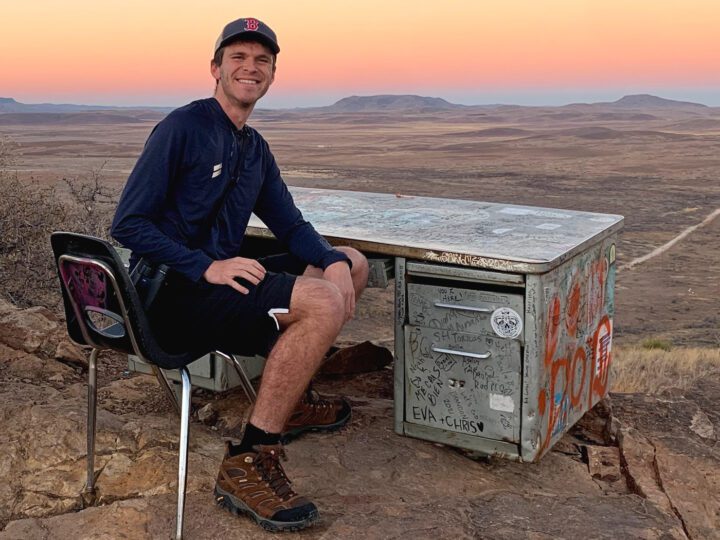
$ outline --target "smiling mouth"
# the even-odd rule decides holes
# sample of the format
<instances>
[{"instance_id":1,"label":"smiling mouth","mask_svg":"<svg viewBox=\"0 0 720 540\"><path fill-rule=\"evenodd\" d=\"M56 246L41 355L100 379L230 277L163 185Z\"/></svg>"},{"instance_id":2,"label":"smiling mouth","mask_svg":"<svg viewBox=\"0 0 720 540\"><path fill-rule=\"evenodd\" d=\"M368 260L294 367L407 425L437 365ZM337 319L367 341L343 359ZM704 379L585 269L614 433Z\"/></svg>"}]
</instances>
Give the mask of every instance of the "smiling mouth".
<instances>
[{"instance_id":1,"label":"smiling mouth","mask_svg":"<svg viewBox=\"0 0 720 540\"><path fill-rule=\"evenodd\" d=\"M258 83L258 81L246 79L236 79L236 81L242 84L253 85L259 84Z\"/></svg>"}]
</instances>

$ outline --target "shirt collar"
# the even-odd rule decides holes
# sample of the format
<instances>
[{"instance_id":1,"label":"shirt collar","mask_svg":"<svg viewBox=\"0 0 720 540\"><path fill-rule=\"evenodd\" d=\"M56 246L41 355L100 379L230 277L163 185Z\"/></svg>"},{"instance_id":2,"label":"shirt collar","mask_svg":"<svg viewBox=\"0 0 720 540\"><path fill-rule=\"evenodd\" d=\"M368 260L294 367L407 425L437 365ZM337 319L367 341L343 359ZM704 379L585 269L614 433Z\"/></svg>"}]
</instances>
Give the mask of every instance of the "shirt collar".
<instances>
[{"instance_id":1,"label":"shirt collar","mask_svg":"<svg viewBox=\"0 0 720 540\"><path fill-rule=\"evenodd\" d=\"M215 97L209 98L210 105L213 111L218 118L222 118L224 122L226 122L229 127L235 135L244 134L248 132L248 127L246 123L241 129L237 129L235 125L230 118L223 109L219 102Z\"/></svg>"}]
</instances>

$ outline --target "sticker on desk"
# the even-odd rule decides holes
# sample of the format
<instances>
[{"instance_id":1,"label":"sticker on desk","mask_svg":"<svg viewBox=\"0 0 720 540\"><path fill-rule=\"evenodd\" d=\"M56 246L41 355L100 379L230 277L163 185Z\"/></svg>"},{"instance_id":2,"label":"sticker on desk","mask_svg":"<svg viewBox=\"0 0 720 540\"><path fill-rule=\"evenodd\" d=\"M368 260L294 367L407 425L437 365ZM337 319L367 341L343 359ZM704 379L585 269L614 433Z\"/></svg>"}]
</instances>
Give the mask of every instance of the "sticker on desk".
<instances>
[{"instance_id":1,"label":"sticker on desk","mask_svg":"<svg viewBox=\"0 0 720 540\"><path fill-rule=\"evenodd\" d=\"M489 398L489 405L490 409L503 412L514 413L514 401L512 396L507 396L499 394L490 393Z\"/></svg>"},{"instance_id":2,"label":"sticker on desk","mask_svg":"<svg viewBox=\"0 0 720 540\"><path fill-rule=\"evenodd\" d=\"M518 337L521 335L523 328L522 320L518 313L512 309L507 307L503 307L495 310L491 316L491 326L495 333L500 337L513 339Z\"/></svg>"}]
</instances>

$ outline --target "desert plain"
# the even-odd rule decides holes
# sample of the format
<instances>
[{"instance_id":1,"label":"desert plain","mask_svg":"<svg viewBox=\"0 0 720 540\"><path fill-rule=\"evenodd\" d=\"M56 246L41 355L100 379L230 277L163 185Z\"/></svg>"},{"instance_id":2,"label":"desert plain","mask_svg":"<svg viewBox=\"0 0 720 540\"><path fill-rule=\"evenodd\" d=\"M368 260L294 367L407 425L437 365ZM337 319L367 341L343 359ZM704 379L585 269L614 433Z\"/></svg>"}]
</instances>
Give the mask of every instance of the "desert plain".
<instances>
[{"instance_id":1,"label":"desert plain","mask_svg":"<svg viewBox=\"0 0 720 540\"><path fill-rule=\"evenodd\" d=\"M720 345L720 207L720 108L636 96L613 103L545 107L491 106L431 108L421 102L410 105L338 106L313 109L257 110L249 123L267 138L288 184L297 186L456 198L624 215L626 224L619 237L614 344L630 349L652 339L669 344L675 350L717 350ZM391 428L377 428L376 421L391 413L391 373L387 370L358 378L322 379L321 388L334 392L349 392L358 408L353 426L326 444L316 435L297 442L302 459L323 466L312 450L314 444L328 452L337 499L330 484L317 487L316 497L330 510L324 525L301 534L313 538L435 537L453 534L464 538L571 537L584 532L588 538L718 538L720 482L708 463L720 463L717 447L720 384L702 380L664 396L660 402L632 402L622 393L615 402L635 449L615 458L620 480L594 475L582 480L577 466L593 460L578 450L584 444L606 446L588 425L580 428L538 465L481 462L465 475L457 471L468 458L426 442L392 442ZM0 538L31 537L54 538L53 527L86 538L112 538L105 520L130 520L129 537L150 537L170 531L172 516L172 452L158 458L148 448L171 449L172 414L155 403L153 420L159 442L143 447L136 432L121 461L107 453L109 484L118 490L87 510L71 489L82 485L82 440L67 443L75 449L60 465L65 489L59 494L45 487L42 495L55 503L27 504L32 489L14 482L16 499L11 510L0 513L0 524L9 523ZM0 134L10 139L18 179L65 189L62 179L100 176L103 183L119 193L152 128L164 114L150 110L115 110L57 114L0 114ZM445 485L420 493L401 467L391 470L399 499L378 511L383 497L369 488L356 495L349 479L377 481L387 470L370 462L356 445L377 443L379 459L386 465L404 455L438 467L439 475L456 484L460 495ZM357 315L340 338L340 345L369 340L392 349L392 290L367 290ZM211 479L193 479L188 512L198 514L187 537L209 538L232 533L250 539L256 532L246 521L235 527L230 516L217 517L205 490ZM132 438L120 424L129 422L117 402L139 415L149 403L142 391L152 392L152 382L119 382L133 386L131 393L106 376L101 402L109 414L107 440L113 432ZM199 427L196 465L210 478L219 446L217 433ZM161 490L123 485L118 470L139 477L141 468L158 462L166 468ZM659 495L635 476L635 489L627 477L632 466L666 469L652 474ZM78 398L83 378L77 369L60 378L79 387L69 394L54 382L49 383L66 403ZM696 467L703 480L680 479L679 464L701 455L706 461ZM511 490L474 490L489 477L522 491L528 482L534 487L522 497ZM214 430L237 427L226 405L217 405ZM642 452L659 455L657 440L671 433L679 447L667 442L665 451L674 458L640 459ZM702 490L703 508L682 505L693 485ZM298 485L311 490L314 468L300 468ZM408 469L428 483L443 482L415 464ZM368 478L343 457L346 451L372 471ZM18 378L6 366L0 372L7 386ZM368 525L345 515L361 507ZM697 411L711 424L698 436ZM516 528L506 507L521 505ZM74 427L83 428L81 399ZM448 500L434 503L427 498L437 491ZM140 522L132 516L149 513L161 515ZM683 454L686 444L699 446L698 453ZM242 395L223 396L231 403L243 403ZM200 404L215 403L216 397L200 395ZM25 478L40 473L25 463ZM551 517L539 507L551 500ZM30 402L44 404L38 389ZM98 533L83 536L83 523ZM556 483L563 474L576 485ZM431 526L433 511L444 524ZM163 415L171 426L157 428ZM649 432L638 435L646 421ZM13 393L6 385L4 400Z\"/></svg>"},{"instance_id":2,"label":"desert plain","mask_svg":"<svg viewBox=\"0 0 720 540\"><path fill-rule=\"evenodd\" d=\"M659 255L630 269L627 264L646 255L702 221L720 207L720 108L694 106L667 100L639 99L606 104L581 104L558 107L487 106L483 107L386 109L357 111L334 107L312 109L256 111L250 122L268 140L288 185L454 198L618 214L626 218L617 253L619 267L615 337L619 342L649 337L667 338L677 345L719 345L717 300L720 296L720 220L713 220ZM56 184L61 178L86 177L99 172L106 184L120 191L153 126L164 115L153 111L115 111L66 114L0 114L0 134L8 136L17 147L15 169L21 179Z\"/></svg>"}]
</instances>

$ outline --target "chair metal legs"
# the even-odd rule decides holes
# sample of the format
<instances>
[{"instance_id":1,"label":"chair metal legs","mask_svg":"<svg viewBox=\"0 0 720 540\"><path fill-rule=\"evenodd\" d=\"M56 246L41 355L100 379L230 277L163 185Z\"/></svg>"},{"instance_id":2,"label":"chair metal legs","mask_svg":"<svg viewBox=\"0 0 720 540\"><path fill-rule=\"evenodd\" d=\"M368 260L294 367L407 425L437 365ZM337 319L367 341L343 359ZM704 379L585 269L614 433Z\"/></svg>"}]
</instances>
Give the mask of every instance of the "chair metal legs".
<instances>
[{"instance_id":1,"label":"chair metal legs","mask_svg":"<svg viewBox=\"0 0 720 540\"><path fill-rule=\"evenodd\" d=\"M178 401L178 398L171 384L163 370L154 365L151 364L151 368L161 386L172 403L176 411L179 416L181 413L181 405Z\"/></svg>"},{"instance_id":2,"label":"chair metal legs","mask_svg":"<svg viewBox=\"0 0 720 540\"><path fill-rule=\"evenodd\" d=\"M180 405L181 420L179 444L178 488L178 498L176 524L176 540L182 540L186 488L188 456L189 436L189 427L191 396L191 385L189 373L186 368L179 368L182 384L181 407Z\"/></svg>"},{"instance_id":3,"label":"chair metal legs","mask_svg":"<svg viewBox=\"0 0 720 540\"><path fill-rule=\"evenodd\" d=\"M179 368L182 387L181 401L178 405L175 395L162 371L152 366L163 387L168 391L177 407L181 418L179 442L178 479L178 491L176 523L176 540L182 540L187 478L187 473L189 442L189 428L192 388L189 374L186 368ZM92 504L95 496L95 482L94 469L97 395L97 361L99 349L93 348L88 363L88 400L87 423L87 481L82 495L87 504Z\"/></svg>"},{"instance_id":4,"label":"chair metal legs","mask_svg":"<svg viewBox=\"0 0 720 540\"><path fill-rule=\"evenodd\" d=\"M87 482L82 494L85 501L91 504L94 499L95 493L94 461L95 453L96 417L97 389L97 358L99 353L99 349L93 347L88 363L88 400L87 423Z\"/></svg>"},{"instance_id":5,"label":"chair metal legs","mask_svg":"<svg viewBox=\"0 0 720 540\"><path fill-rule=\"evenodd\" d=\"M229 355L220 351L215 351L214 353L229 362L235 369L240 379L243 389L251 404L255 402L257 398L256 392L243 366L235 355Z\"/></svg>"}]
</instances>

